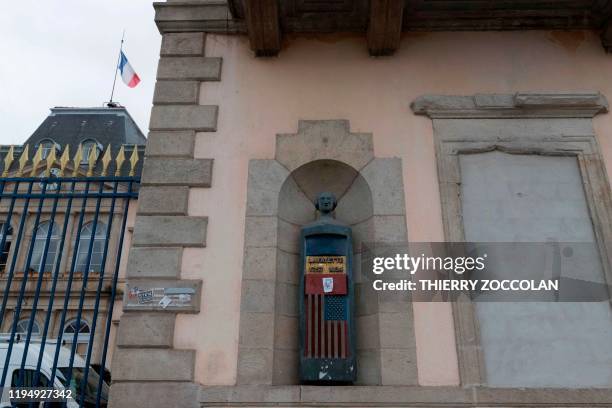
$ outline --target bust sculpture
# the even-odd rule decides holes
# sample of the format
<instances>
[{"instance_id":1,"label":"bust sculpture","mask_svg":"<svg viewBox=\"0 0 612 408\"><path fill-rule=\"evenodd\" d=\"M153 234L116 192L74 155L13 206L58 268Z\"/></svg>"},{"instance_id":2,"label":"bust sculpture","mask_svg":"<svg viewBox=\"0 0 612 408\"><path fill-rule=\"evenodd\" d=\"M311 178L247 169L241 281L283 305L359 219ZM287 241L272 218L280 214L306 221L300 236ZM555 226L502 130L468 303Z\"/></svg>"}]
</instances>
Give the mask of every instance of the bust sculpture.
<instances>
[{"instance_id":1,"label":"bust sculpture","mask_svg":"<svg viewBox=\"0 0 612 408\"><path fill-rule=\"evenodd\" d=\"M332 215L338 203L333 193L323 192L318 195L315 205L319 215L317 220L304 226L301 230L300 254L300 380L305 383L353 383L356 377L354 323L353 305L354 301L351 228L336 220Z\"/></svg>"}]
</instances>

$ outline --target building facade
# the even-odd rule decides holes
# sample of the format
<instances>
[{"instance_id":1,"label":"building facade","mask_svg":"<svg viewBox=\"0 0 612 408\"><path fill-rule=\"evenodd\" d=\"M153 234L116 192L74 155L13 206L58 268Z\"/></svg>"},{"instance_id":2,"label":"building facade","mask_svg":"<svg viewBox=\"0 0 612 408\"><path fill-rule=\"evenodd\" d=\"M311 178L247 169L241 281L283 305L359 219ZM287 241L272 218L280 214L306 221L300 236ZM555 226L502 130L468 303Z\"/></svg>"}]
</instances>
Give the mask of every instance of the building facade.
<instances>
[{"instance_id":1,"label":"building facade","mask_svg":"<svg viewBox=\"0 0 612 408\"><path fill-rule=\"evenodd\" d=\"M99 365L106 343L110 344L108 356L112 356L116 327L122 309L121 302L122 284L125 274L126 257L121 261L120 254L129 247L131 231L124 235L122 199L111 197L114 186L110 179L103 183L89 183L84 180L109 174L128 176L131 170L129 160L117 171L115 158L121 154L129 159L134 154L144 156L145 138L124 107L116 106L100 108L52 108L50 114L22 146L2 146L3 173L2 178L2 191L5 195L0 202L2 255L0 259L0 286L3 294L0 332L8 339L15 330L23 342L28 335L35 339L59 340L70 349L76 336L76 352L85 357L90 349L92 366ZM114 272L119 274L119 292L110 317ZM130 200L127 217L130 231L135 217L136 200ZM116 185L117 192L137 191L137 186L124 182ZM108 194L104 197L94 197L97 190ZM105 368L110 368L110 358L106 358ZM139 174L141 166L137 165L134 174ZM108 336L105 330L108 322L110 329ZM106 162L106 157L111 158L113 163Z\"/></svg>"},{"instance_id":2,"label":"building facade","mask_svg":"<svg viewBox=\"0 0 612 408\"><path fill-rule=\"evenodd\" d=\"M299 229L317 218L312 202L319 191L333 191L339 199L335 217L353 229L356 260L362 255L360 243L451 242L585 242L597 249L585 261L608 283L610 269L611 199L608 169L612 166L611 120L606 99L611 93L608 21L612 8L608 1L531 2L319 1L226 1L155 2L156 23L163 35L138 209L127 269L128 288L188 288L193 295L181 307L167 308L126 303L119 327L110 401L112 407L281 406L589 406L612 405L612 323L609 303L531 304L413 301L407 296L381 297L368 291L367 282L355 282L356 359L359 369L354 386L301 385L298 376Z\"/></svg>"}]
</instances>

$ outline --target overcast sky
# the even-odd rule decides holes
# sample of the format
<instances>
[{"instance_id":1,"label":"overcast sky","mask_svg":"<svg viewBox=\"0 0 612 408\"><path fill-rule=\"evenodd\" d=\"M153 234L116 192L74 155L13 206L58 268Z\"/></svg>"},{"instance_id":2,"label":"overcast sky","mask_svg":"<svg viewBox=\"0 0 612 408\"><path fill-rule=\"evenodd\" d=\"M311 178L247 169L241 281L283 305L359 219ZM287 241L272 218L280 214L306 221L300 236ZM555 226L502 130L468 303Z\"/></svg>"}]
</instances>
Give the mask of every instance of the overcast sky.
<instances>
[{"instance_id":1,"label":"overcast sky","mask_svg":"<svg viewBox=\"0 0 612 408\"><path fill-rule=\"evenodd\" d=\"M56 106L76 106L81 107L100 106L109 99L113 80L113 71L116 66L121 36L124 27L127 33L123 51L142 81L136 88L129 89L118 76L114 99L125 106L145 134L147 130L161 38L154 23L154 13L151 0L20 0L5 3L0 17L0 94L2 98L0 105L0 144L20 144L28 138L49 113L49 108Z\"/></svg>"}]
</instances>

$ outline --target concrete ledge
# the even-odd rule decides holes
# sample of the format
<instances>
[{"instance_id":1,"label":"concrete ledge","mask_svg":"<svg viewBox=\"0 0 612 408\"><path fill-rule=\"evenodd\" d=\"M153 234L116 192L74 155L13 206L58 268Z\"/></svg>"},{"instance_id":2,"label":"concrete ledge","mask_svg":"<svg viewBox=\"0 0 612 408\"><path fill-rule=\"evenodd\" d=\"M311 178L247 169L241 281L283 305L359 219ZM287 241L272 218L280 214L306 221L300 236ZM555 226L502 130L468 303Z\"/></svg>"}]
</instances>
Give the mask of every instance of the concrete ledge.
<instances>
[{"instance_id":1,"label":"concrete ledge","mask_svg":"<svg viewBox=\"0 0 612 408\"><path fill-rule=\"evenodd\" d=\"M200 405L197 400L198 396L199 386L193 383L187 382L157 382L153 383L143 382L113 382L110 393L109 407L116 408L167 408L171 407L192 408L199 408Z\"/></svg>"},{"instance_id":2,"label":"concrete ledge","mask_svg":"<svg viewBox=\"0 0 612 408\"><path fill-rule=\"evenodd\" d=\"M208 131L216 131L217 127L217 122L218 106L212 105L161 105L152 107L150 123L150 130L192 130L205 132Z\"/></svg>"},{"instance_id":3,"label":"concrete ledge","mask_svg":"<svg viewBox=\"0 0 612 408\"><path fill-rule=\"evenodd\" d=\"M209 57L162 57L159 61L157 76L157 80L184 80L207 81L219 81L221 77L221 71L222 59Z\"/></svg>"},{"instance_id":4,"label":"concrete ledge","mask_svg":"<svg viewBox=\"0 0 612 408\"><path fill-rule=\"evenodd\" d=\"M213 159L192 159L151 157L145 159L143 167L142 185L188 186L199 187L210 187L212 181Z\"/></svg>"},{"instance_id":5,"label":"concrete ledge","mask_svg":"<svg viewBox=\"0 0 612 408\"><path fill-rule=\"evenodd\" d=\"M113 381L191 381L193 378L195 362L195 350L151 349L140 348L134 349L117 348L113 357L113 365L112 369L113 377Z\"/></svg>"},{"instance_id":6,"label":"concrete ledge","mask_svg":"<svg viewBox=\"0 0 612 408\"><path fill-rule=\"evenodd\" d=\"M146 149L145 153L146 157L155 157L159 156L168 157L172 157L193 158L195 142L195 131L169 131L167 132L149 132L147 140Z\"/></svg>"},{"instance_id":7,"label":"concrete ledge","mask_svg":"<svg viewBox=\"0 0 612 408\"><path fill-rule=\"evenodd\" d=\"M187 215L189 191L189 187L185 186L143 186L139 193L139 204L138 213L144 215Z\"/></svg>"},{"instance_id":8,"label":"concrete ledge","mask_svg":"<svg viewBox=\"0 0 612 408\"><path fill-rule=\"evenodd\" d=\"M117 337L117 347L130 348L136 347L141 348L145 347L150 348L171 348L173 344L175 318L175 314L159 313L126 313L121 316Z\"/></svg>"},{"instance_id":9,"label":"concrete ledge","mask_svg":"<svg viewBox=\"0 0 612 408\"><path fill-rule=\"evenodd\" d=\"M176 216L137 216L134 229L133 241L132 242L133 246L173 246L196 247L205 247L208 217Z\"/></svg>"},{"instance_id":10,"label":"concrete ledge","mask_svg":"<svg viewBox=\"0 0 612 408\"><path fill-rule=\"evenodd\" d=\"M199 400L202 406L230 405L234 407L277 406L328 406L332 407L343 406L378 407L382 406L405 407L467 407L500 406L558 407L580 407L609 406L612 401L612 389L502 389L478 387L479 388L412 386L344 386L340 387L322 386L306 386L294 385L286 386L240 385L238 386L201 386L199 392Z\"/></svg>"},{"instance_id":11,"label":"concrete ledge","mask_svg":"<svg viewBox=\"0 0 612 408\"><path fill-rule=\"evenodd\" d=\"M180 105L197 104L199 99L200 82L196 81L158 81L155 86L153 101L154 105L176 104Z\"/></svg>"},{"instance_id":12,"label":"concrete ledge","mask_svg":"<svg viewBox=\"0 0 612 408\"><path fill-rule=\"evenodd\" d=\"M163 35L161 45L160 56L164 57L171 56L203 56L205 49L205 34L202 32L196 32L194 33L168 33Z\"/></svg>"},{"instance_id":13,"label":"concrete ledge","mask_svg":"<svg viewBox=\"0 0 612 408\"><path fill-rule=\"evenodd\" d=\"M134 247L130 249L127 268L127 274L128 278L142 278L146 277L163 278L178 278L180 274L183 249L179 247L173 248L143 247Z\"/></svg>"}]
</instances>

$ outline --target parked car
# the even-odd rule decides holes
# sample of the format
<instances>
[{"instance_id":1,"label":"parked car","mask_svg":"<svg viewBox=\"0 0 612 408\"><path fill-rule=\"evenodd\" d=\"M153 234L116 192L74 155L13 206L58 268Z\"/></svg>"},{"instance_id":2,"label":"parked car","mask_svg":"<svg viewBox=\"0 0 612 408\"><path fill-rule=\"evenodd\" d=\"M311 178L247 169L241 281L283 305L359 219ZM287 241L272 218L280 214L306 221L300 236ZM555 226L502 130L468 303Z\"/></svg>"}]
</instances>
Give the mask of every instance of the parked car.
<instances>
[{"instance_id":1,"label":"parked car","mask_svg":"<svg viewBox=\"0 0 612 408\"><path fill-rule=\"evenodd\" d=\"M72 366L69 370L71 349L61 346L59 354L54 382L50 385L51 374L57 343L56 341L47 341L43 347L39 339L32 339L28 348L24 371L22 387L52 387L58 390L71 390L74 398L78 399L83 391L82 382L85 372L85 360L77 354L74 355ZM6 380L7 386L15 387L19 377L21 364L26 342L17 340L13 344ZM99 376L95 370L90 368L84 392L84 407L95 407L98 390ZM8 351L9 341L5 336L0 336L0 374L4 371L6 356ZM108 385L103 380L100 398L100 407L106 407L108 398ZM33 384L38 358L41 352L41 348L44 348L39 378L37 384ZM12 407L6 388L0 400L0 408ZM79 408L78 402L74 400L69 400L66 408ZM39 403L38 407L48 407L61 406L61 404ZM66 382L70 373L71 369L70 383ZM25 402L22 406L30 406Z\"/></svg>"}]
</instances>

